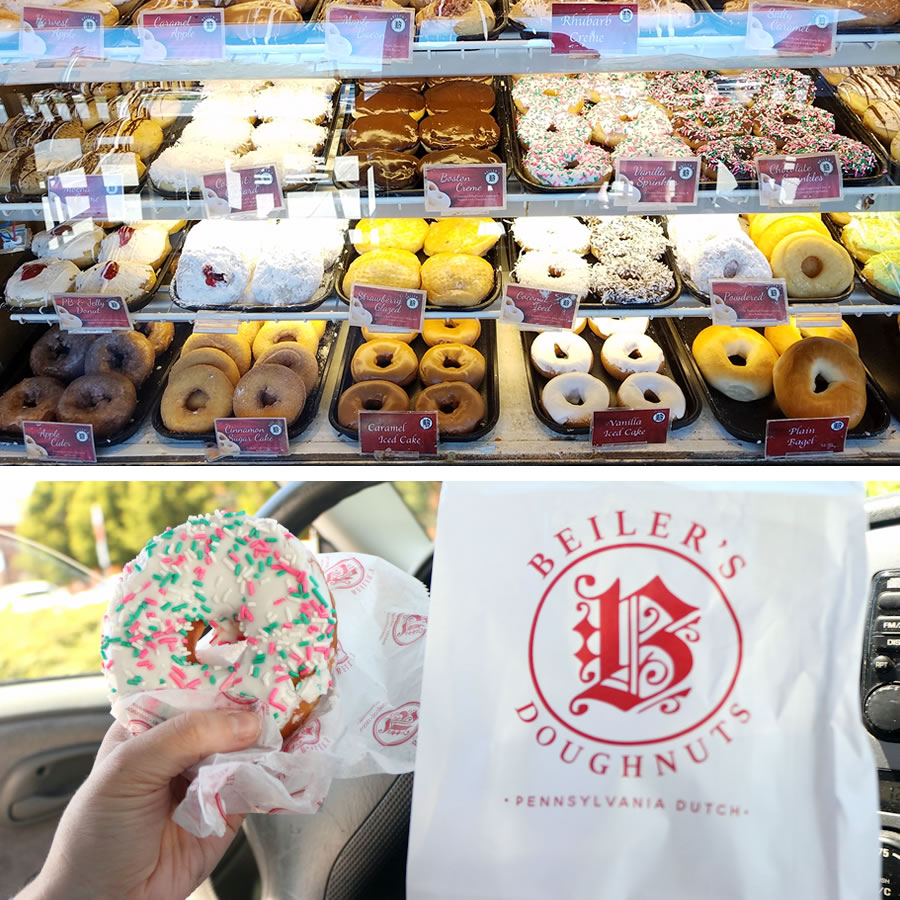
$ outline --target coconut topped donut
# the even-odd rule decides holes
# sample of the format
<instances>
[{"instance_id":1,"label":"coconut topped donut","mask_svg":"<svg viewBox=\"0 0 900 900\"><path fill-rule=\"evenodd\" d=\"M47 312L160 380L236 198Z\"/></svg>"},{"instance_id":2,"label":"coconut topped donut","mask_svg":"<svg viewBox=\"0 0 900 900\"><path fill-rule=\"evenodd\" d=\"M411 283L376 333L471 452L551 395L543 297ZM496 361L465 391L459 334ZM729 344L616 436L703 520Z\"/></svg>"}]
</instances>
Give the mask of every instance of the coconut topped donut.
<instances>
[{"instance_id":1,"label":"coconut topped donut","mask_svg":"<svg viewBox=\"0 0 900 900\"><path fill-rule=\"evenodd\" d=\"M285 736L300 726L329 687L337 640L335 607L318 562L302 543L276 521L220 510L211 515L190 517L186 524L171 528L149 541L136 559L125 566L104 618L101 654L111 701L137 692L175 688L224 695L237 704L259 702ZM212 630L208 640L196 641L208 625Z\"/></svg>"}]
</instances>

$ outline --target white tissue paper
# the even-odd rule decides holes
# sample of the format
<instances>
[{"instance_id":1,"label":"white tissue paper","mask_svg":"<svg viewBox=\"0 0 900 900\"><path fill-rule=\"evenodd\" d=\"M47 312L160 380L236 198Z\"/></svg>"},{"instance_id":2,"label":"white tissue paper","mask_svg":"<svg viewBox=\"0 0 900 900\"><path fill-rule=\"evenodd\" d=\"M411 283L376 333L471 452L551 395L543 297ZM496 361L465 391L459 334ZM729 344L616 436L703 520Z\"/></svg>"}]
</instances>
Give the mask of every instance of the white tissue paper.
<instances>
[{"instance_id":1,"label":"white tissue paper","mask_svg":"<svg viewBox=\"0 0 900 900\"><path fill-rule=\"evenodd\" d=\"M413 771L416 751L425 636L428 620L428 592L421 582L378 557L336 553L318 555L338 612L338 642L333 689L323 698L303 726L283 744L275 721L265 716L263 731L254 746L248 750L211 756L186 773L191 780L186 796L173 813L174 821L198 837L224 834L226 813L315 813L324 801L333 780L382 773L397 774ZM134 694L113 703L112 715L134 735L185 711L237 707L236 703L220 694L167 689Z\"/></svg>"}]
</instances>

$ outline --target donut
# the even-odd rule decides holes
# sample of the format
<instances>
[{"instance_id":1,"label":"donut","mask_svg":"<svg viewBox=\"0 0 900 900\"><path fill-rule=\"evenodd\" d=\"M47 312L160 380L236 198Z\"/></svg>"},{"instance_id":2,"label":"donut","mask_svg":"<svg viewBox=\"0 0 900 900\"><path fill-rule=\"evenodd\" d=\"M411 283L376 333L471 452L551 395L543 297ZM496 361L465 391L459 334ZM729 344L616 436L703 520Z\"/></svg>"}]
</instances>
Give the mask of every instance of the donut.
<instances>
[{"instance_id":1,"label":"donut","mask_svg":"<svg viewBox=\"0 0 900 900\"><path fill-rule=\"evenodd\" d=\"M466 344L439 344L428 349L423 356L419 365L419 378L425 386L445 382L463 381L477 388L484 379L486 368L485 359L479 351Z\"/></svg>"},{"instance_id":2,"label":"donut","mask_svg":"<svg viewBox=\"0 0 900 900\"><path fill-rule=\"evenodd\" d=\"M136 388L140 387L153 370L155 359L155 353L149 340L143 335L134 331L123 331L103 335L93 342L88 350L85 360L85 374L94 374L117 373L124 375L132 381Z\"/></svg>"},{"instance_id":3,"label":"donut","mask_svg":"<svg viewBox=\"0 0 900 900\"><path fill-rule=\"evenodd\" d=\"M819 107L786 103L769 105L753 112L753 134L774 140L778 147L795 140L802 140L811 135L833 133L835 126L835 120L832 113Z\"/></svg>"},{"instance_id":4,"label":"donut","mask_svg":"<svg viewBox=\"0 0 900 900\"><path fill-rule=\"evenodd\" d=\"M822 298L838 296L853 284L854 266L849 251L829 237L813 231L800 231L789 235L780 241L773 250L770 262L773 276L785 278L788 296L794 298Z\"/></svg>"},{"instance_id":5,"label":"donut","mask_svg":"<svg viewBox=\"0 0 900 900\"><path fill-rule=\"evenodd\" d=\"M747 402L767 397L772 391L772 372L779 357L772 345L759 333L749 327L713 326L701 330L692 343L692 353L700 371L707 383L733 400Z\"/></svg>"},{"instance_id":6,"label":"donut","mask_svg":"<svg viewBox=\"0 0 900 900\"><path fill-rule=\"evenodd\" d=\"M580 85L564 75L538 75L524 75L515 81L512 91L512 98L519 113L525 113L533 107L551 102L574 113L580 112L585 97Z\"/></svg>"},{"instance_id":7,"label":"donut","mask_svg":"<svg viewBox=\"0 0 900 900\"><path fill-rule=\"evenodd\" d=\"M532 343L530 353L532 364L543 375L548 378L568 372L589 372L593 364L593 353L587 341L578 335L571 332L546 331L537 335Z\"/></svg>"},{"instance_id":8,"label":"donut","mask_svg":"<svg viewBox=\"0 0 900 900\"><path fill-rule=\"evenodd\" d=\"M432 255L421 266L421 282L429 303L446 307L468 307L476 305L486 299L494 288L496 275L493 265L481 257L466 253L449 252Z\"/></svg>"},{"instance_id":9,"label":"donut","mask_svg":"<svg viewBox=\"0 0 900 900\"><path fill-rule=\"evenodd\" d=\"M649 326L649 317L626 317L620 318L603 316L590 318L586 321L591 331L600 338L606 339L620 331L633 332L644 334Z\"/></svg>"},{"instance_id":10,"label":"donut","mask_svg":"<svg viewBox=\"0 0 900 900\"><path fill-rule=\"evenodd\" d=\"M152 347L157 358L167 350L171 344L174 337L174 324L170 322L164 322L153 321L135 324L135 329L142 334L149 340Z\"/></svg>"},{"instance_id":11,"label":"donut","mask_svg":"<svg viewBox=\"0 0 900 900\"><path fill-rule=\"evenodd\" d=\"M322 326L312 321L269 321L264 323L253 342L252 349L254 359L258 359L268 350L280 343L287 342L298 343L305 347L313 354L317 352L320 339L324 330Z\"/></svg>"},{"instance_id":12,"label":"donut","mask_svg":"<svg viewBox=\"0 0 900 900\"><path fill-rule=\"evenodd\" d=\"M470 434L485 416L485 403L480 393L470 385L464 382L446 382L426 387L416 397L414 408L417 412L423 412L436 410L438 415L438 426L440 435Z\"/></svg>"},{"instance_id":13,"label":"donut","mask_svg":"<svg viewBox=\"0 0 900 900\"><path fill-rule=\"evenodd\" d=\"M242 375L250 368L252 356L249 343L239 335L194 332L187 339L182 348L182 355L202 347L211 347L221 350L233 359Z\"/></svg>"},{"instance_id":14,"label":"donut","mask_svg":"<svg viewBox=\"0 0 900 900\"><path fill-rule=\"evenodd\" d=\"M83 375L68 385L59 399L57 410L59 421L92 425L95 438L106 438L121 430L130 420L136 408L137 398L135 387L131 380L117 373Z\"/></svg>"},{"instance_id":15,"label":"donut","mask_svg":"<svg viewBox=\"0 0 900 900\"><path fill-rule=\"evenodd\" d=\"M866 263L862 271L863 277L885 292L900 297L900 250L892 250L883 252L871 257Z\"/></svg>"},{"instance_id":16,"label":"donut","mask_svg":"<svg viewBox=\"0 0 900 900\"><path fill-rule=\"evenodd\" d=\"M673 135L629 135L615 147L612 154L612 158L691 158L696 155L694 150L681 138Z\"/></svg>"},{"instance_id":17,"label":"donut","mask_svg":"<svg viewBox=\"0 0 900 900\"><path fill-rule=\"evenodd\" d=\"M166 530L148 542L136 559L124 566L104 617L101 644L102 666L112 701L145 690L183 689L208 694L210 704L220 695L234 707L252 704L278 726L284 738L298 728L330 688L337 643L337 614L324 575L314 555L277 521L218 510L208 515L189 517L186 523ZM197 641L207 628L212 628L209 644L226 645L231 652L214 660L201 655Z\"/></svg>"},{"instance_id":18,"label":"donut","mask_svg":"<svg viewBox=\"0 0 900 900\"><path fill-rule=\"evenodd\" d=\"M442 253L460 253L482 257L495 246L504 234L503 224L488 218L466 218L444 218L430 224L423 246L424 252L429 257Z\"/></svg>"},{"instance_id":19,"label":"donut","mask_svg":"<svg viewBox=\"0 0 900 900\"><path fill-rule=\"evenodd\" d=\"M524 168L531 177L541 184L553 187L569 187L598 184L607 180L611 175L613 168L609 152L597 146L569 141L554 137L542 139L531 146L523 161Z\"/></svg>"},{"instance_id":20,"label":"donut","mask_svg":"<svg viewBox=\"0 0 900 900\"><path fill-rule=\"evenodd\" d=\"M587 221L590 237L589 249L598 261L604 262L610 259L619 259L624 257L657 260L663 257L669 245L669 241L658 222L636 216L607 216L603 217L589 217Z\"/></svg>"},{"instance_id":21,"label":"donut","mask_svg":"<svg viewBox=\"0 0 900 900\"><path fill-rule=\"evenodd\" d=\"M256 365L244 375L235 387L232 402L236 417L284 417L288 425L292 424L299 416L305 404L307 392L302 379L297 373L285 366L268 363Z\"/></svg>"},{"instance_id":22,"label":"donut","mask_svg":"<svg viewBox=\"0 0 900 900\"><path fill-rule=\"evenodd\" d=\"M859 352L858 342L854 333L844 320L838 326L822 327L799 328L792 317L789 324L774 326L769 326L764 329L764 336L772 345L778 354L782 355L791 344L810 337L816 337L840 341L855 352Z\"/></svg>"},{"instance_id":23,"label":"donut","mask_svg":"<svg viewBox=\"0 0 900 900\"><path fill-rule=\"evenodd\" d=\"M813 134L785 143L781 150L784 155L794 155L836 152L841 164L842 172L845 177L862 177L871 175L877 171L878 163L874 153L866 144L841 135L831 134Z\"/></svg>"},{"instance_id":24,"label":"donut","mask_svg":"<svg viewBox=\"0 0 900 900\"><path fill-rule=\"evenodd\" d=\"M719 92L715 83L708 79L705 71L686 71L684 72L666 72L653 74L647 86L648 94L670 112L717 105L726 101Z\"/></svg>"},{"instance_id":25,"label":"donut","mask_svg":"<svg viewBox=\"0 0 900 900\"><path fill-rule=\"evenodd\" d=\"M369 218L360 220L348 233L355 250L360 254L373 250L398 249L417 254L422 248L429 229L428 223L423 219L373 219Z\"/></svg>"},{"instance_id":26,"label":"donut","mask_svg":"<svg viewBox=\"0 0 900 900\"><path fill-rule=\"evenodd\" d=\"M693 149L715 140L731 137L737 137L750 134L753 130L754 122L750 115L744 108L728 106L693 110L681 112L673 118L672 124L674 131L684 139Z\"/></svg>"},{"instance_id":27,"label":"donut","mask_svg":"<svg viewBox=\"0 0 900 900\"><path fill-rule=\"evenodd\" d=\"M56 421L58 403L65 389L65 385L59 379L43 376L26 378L0 395L0 431L20 431L22 421Z\"/></svg>"},{"instance_id":28,"label":"donut","mask_svg":"<svg viewBox=\"0 0 900 900\"><path fill-rule=\"evenodd\" d=\"M373 331L363 326L362 334L365 341L378 340L399 340L409 345L417 337L419 333L414 331L378 332Z\"/></svg>"},{"instance_id":29,"label":"donut","mask_svg":"<svg viewBox=\"0 0 900 900\"><path fill-rule=\"evenodd\" d=\"M659 373L641 372L631 374L620 384L617 394L617 406L629 409L647 409L652 408L669 409L670 421L682 418L686 410L686 400L680 387L669 377Z\"/></svg>"},{"instance_id":30,"label":"donut","mask_svg":"<svg viewBox=\"0 0 900 900\"><path fill-rule=\"evenodd\" d=\"M302 379L307 395L311 393L319 379L319 367L317 357L301 344L290 342L284 342L275 345L263 353L257 360L255 365L270 364L285 366L295 372Z\"/></svg>"},{"instance_id":31,"label":"donut","mask_svg":"<svg viewBox=\"0 0 900 900\"><path fill-rule=\"evenodd\" d=\"M404 386L413 381L418 371L418 360L415 353L407 344L392 340L378 340L364 343L355 352L351 362L351 373L354 381L383 380Z\"/></svg>"},{"instance_id":32,"label":"donut","mask_svg":"<svg viewBox=\"0 0 900 900\"><path fill-rule=\"evenodd\" d=\"M546 383L541 392L541 404L548 416L557 424L584 427L590 426L594 411L608 409L610 401L609 389L602 381L586 372L568 372L553 377Z\"/></svg>"},{"instance_id":33,"label":"donut","mask_svg":"<svg viewBox=\"0 0 900 900\"><path fill-rule=\"evenodd\" d=\"M511 233L518 246L523 250L567 251L582 255L589 251L591 244L589 227L574 217L529 217L517 217L513 222Z\"/></svg>"},{"instance_id":34,"label":"donut","mask_svg":"<svg viewBox=\"0 0 900 900\"><path fill-rule=\"evenodd\" d=\"M864 366L859 357L853 350L837 341L812 336L789 346L775 363L773 376L776 401L787 418L824 418L848 416L848 428L853 429L860 423L866 411L866 374Z\"/></svg>"},{"instance_id":35,"label":"donut","mask_svg":"<svg viewBox=\"0 0 900 900\"><path fill-rule=\"evenodd\" d=\"M702 169L704 177L709 180L716 180L718 175L718 163L723 164L737 180L754 180L757 176L755 157L774 154L777 149L775 141L767 137L759 137L751 135L745 135L740 137L730 137L711 141L698 147L696 153L702 157Z\"/></svg>"},{"instance_id":36,"label":"donut","mask_svg":"<svg viewBox=\"0 0 900 900\"><path fill-rule=\"evenodd\" d=\"M169 371L170 380L175 374L183 369L198 365L209 365L218 368L226 375L233 386L237 384L241 376L237 366L233 359L221 350L210 347L202 347L182 354Z\"/></svg>"},{"instance_id":37,"label":"donut","mask_svg":"<svg viewBox=\"0 0 900 900\"><path fill-rule=\"evenodd\" d=\"M784 68L764 69L758 68L745 70L738 78L735 85L735 92L741 102L758 106L769 103L781 104L790 103L797 105L812 105L816 95L815 83L809 75L796 70Z\"/></svg>"},{"instance_id":38,"label":"donut","mask_svg":"<svg viewBox=\"0 0 900 900\"><path fill-rule=\"evenodd\" d=\"M700 292L709 294L710 289L710 280L720 278L741 278L749 280L756 278L771 278L772 271L769 261L745 234L727 232L703 242L688 246L693 255L684 259L687 273ZM683 244L679 242L679 259L682 259Z\"/></svg>"},{"instance_id":39,"label":"donut","mask_svg":"<svg viewBox=\"0 0 900 900\"><path fill-rule=\"evenodd\" d=\"M645 98L626 99L622 98L602 98L585 114L585 119L591 127L593 142L614 147L628 137L655 137L672 133L672 125L665 110L656 103Z\"/></svg>"},{"instance_id":40,"label":"donut","mask_svg":"<svg viewBox=\"0 0 900 900\"><path fill-rule=\"evenodd\" d=\"M646 335L635 331L619 331L605 340L601 348L601 362L608 373L620 382L633 373L659 372L665 362L663 352L653 339Z\"/></svg>"},{"instance_id":41,"label":"donut","mask_svg":"<svg viewBox=\"0 0 900 900\"><path fill-rule=\"evenodd\" d=\"M426 344L430 347L447 343L457 343L474 346L481 334L481 327L479 319L429 319L424 320L422 336Z\"/></svg>"},{"instance_id":42,"label":"donut","mask_svg":"<svg viewBox=\"0 0 900 900\"><path fill-rule=\"evenodd\" d=\"M253 342L258 334L264 323L263 321L246 321L240 323L238 327L237 335L245 340L252 347Z\"/></svg>"},{"instance_id":43,"label":"donut","mask_svg":"<svg viewBox=\"0 0 900 900\"><path fill-rule=\"evenodd\" d=\"M440 151L463 145L492 151L500 141L500 131L498 123L491 115L470 109L455 109L448 112L428 116L419 123L419 139L426 152Z\"/></svg>"},{"instance_id":44,"label":"donut","mask_svg":"<svg viewBox=\"0 0 900 900\"><path fill-rule=\"evenodd\" d=\"M215 419L230 417L233 409L232 402L234 387L226 374L218 367L207 365L195 365L170 375L160 403L160 412L163 423L169 431L192 434L202 434L213 430Z\"/></svg>"},{"instance_id":45,"label":"donut","mask_svg":"<svg viewBox=\"0 0 900 900\"><path fill-rule=\"evenodd\" d=\"M58 325L54 325L39 338L33 346L29 355L29 365L34 375L52 377L68 382L84 374L85 358L90 347L97 338L97 335L84 335L62 331Z\"/></svg>"},{"instance_id":46,"label":"donut","mask_svg":"<svg viewBox=\"0 0 900 900\"><path fill-rule=\"evenodd\" d=\"M624 257L612 258L594 265L591 270L592 293L600 302L610 305L625 305L633 303L657 303L669 297L675 289L675 280L673 272L666 264L654 259L638 255Z\"/></svg>"},{"instance_id":47,"label":"donut","mask_svg":"<svg viewBox=\"0 0 900 900\"><path fill-rule=\"evenodd\" d=\"M516 133L521 144L527 149L549 136L574 144L586 144L591 140L592 126L586 118L570 113L564 109L536 108L520 117L516 125Z\"/></svg>"},{"instance_id":48,"label":"donut","mask_svg":"<svg viewBox=\"0 0 900 900\"><path fill-rule=\"evenodd\" d=\"M426 108L430 115L440 114L458 108L473 108L485 113L490 113L493 109L496 101L495 92L491 85L472 81L463 80L456 82L448 82L431 88L426 91L424 99Z\"/></svg>"},{"instance_id":49,"label":"donut","mask_svg":"<svg viewBox=\"0 0 900 900\"><path fill-rule=\"evenodd\" d=\"M354 430L358 430L358 415L360 411L409 411L410 407L409 397L404 389L391 382L380 380L373 380L353 384L341 394L338 404L337 417L340 424L344 427Z\"/></svg>"},{"instance_id":50,"label":"donut","mask_svg":"<svg viewBox=\"0 0 900 900\"><path fill-rule=\"evenodd\" d=\"M513 272L517 283L531 287L548 289L575 294L583 298L589 293L591 285L591 267L587 260L575 252L562 250L530 250L521 254L514 267Z\"/></svg>"},{"instance_id":51,"label":"donut","mask_svg":"<svg viewBox=\"0 0 900 900\"><path fill-rule=\"evenodd\" d=\"M353 285L357 283L412 289L419 289L421 282L419 258L411 251L390 249L367 251L352 261L347 269L342 282L342 288L345 295L350 298Z\"/></svg>"}]
</instances>

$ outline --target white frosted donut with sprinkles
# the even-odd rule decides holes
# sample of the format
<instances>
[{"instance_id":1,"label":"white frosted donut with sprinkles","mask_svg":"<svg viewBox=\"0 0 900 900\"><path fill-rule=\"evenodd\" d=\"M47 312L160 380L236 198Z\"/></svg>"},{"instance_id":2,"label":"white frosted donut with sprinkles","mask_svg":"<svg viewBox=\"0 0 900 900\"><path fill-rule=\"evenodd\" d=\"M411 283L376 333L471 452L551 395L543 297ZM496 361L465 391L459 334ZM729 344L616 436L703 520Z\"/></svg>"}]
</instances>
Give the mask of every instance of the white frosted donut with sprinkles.
<instances>
[{"instance_id":1,"label":"white frosted donut with sprinkles","mask_svg":"<svg viewBox=\"0 0 900 900\"><path fill-rule=\"evenodd\" d=\"M149 541L135 560L125 566L104 617L101 646L102 666L112 701L140 692L175 688L224 695L235 704L256 703L274 719L284 738L299 727L331 686L337 638L337 614L320 565L302 543L275 520L219 511L209 515L190 517L185 524L171 528ZM198 646L198 639L208 626L212 632Z\"/></svg>"}]
</instances>

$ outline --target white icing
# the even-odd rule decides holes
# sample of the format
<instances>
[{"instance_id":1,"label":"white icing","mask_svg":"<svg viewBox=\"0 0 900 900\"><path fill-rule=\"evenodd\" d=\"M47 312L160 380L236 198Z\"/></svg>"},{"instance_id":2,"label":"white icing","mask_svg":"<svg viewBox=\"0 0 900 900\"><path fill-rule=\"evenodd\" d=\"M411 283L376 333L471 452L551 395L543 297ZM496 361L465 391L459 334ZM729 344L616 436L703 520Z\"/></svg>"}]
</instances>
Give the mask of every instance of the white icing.
<instances>
[{"instance_id":1,"label":"white icing","mask_svg":"<svg viewBox=\"0 0 900 900\"><path fill-rule=\"evenodd\" d=\"M522 217L514 220L512 227L512 234L518 245L524 250L557 250L585 254L590 248L590 232L587 226L574 217Z\"/></svg>"},{"instance_id":2,"label":"white icing","mask_svg":"<svg viewBox=\"0 0 900 900\"><path fill-rule=\"evenodd\" d=\"M127 303L141 298L155 283L156 278L154 270L149 266L132 262L109 261L98 264L77 275L75 282L76 291L87 293L109 294L122 297ZM103 277L111 265L118 266L118 272L111 278Z\"/></svg>"},{"instance_id":3,"label":"white icing","mask_svg":"<svg viewBox=\"0 0 900 900\"><path fill-rule=\"evenodd\" d=\"M33 253L40 258L51 258L69 260L77 264L88 265L96 261L99 247L106 234L102 228L84 220L37 233L32 239L31 248Z\"/></svg>"},{"instance_id":4,"label":"white icing","mask_svg":"<svg viewBox=\"0 0 900 900\"><path fill-rule=\"evenodd\" d=\"M156 227L135 227L125 226L129 231L120 230L112 233L103 240L100 249L100 261L113 260L134 262L152 266L161 264L171 247L167 230Z\"/></svg>"},{"instance_id":5,"label":"white icing","mask_svg":"<svg viewBox=\"0 0 900 900\"><path fill-rule=\"evenodd\" d=\"M686 406L685 397L679 386L669 377L655 372L642 372L629 375L620 385L617 396L617 402L620 407L631 409L669 408L671 421L684 417ZM652 392L659 400L653 401L645 397L645 392Z\"/></svg>"},{"instance_id":6,"label":"white icing","mask_svg":"<svg viewBox=\"0 0 900 900\"><path fill-rule=\"evenodd\" d=\"M619 331L605 340L601 349L601 360L605 368L616 377L622 377L619 373L624 372L625 376L637 372L658 372L665 362L662 350L649 336L637 332ZM633 352L640 354L637 358L630 357Z\"/></svg>"},{"instance_id":7,"label":"white icing","mask_svg":"<svg viewBox=\"0 0 900 900\"><path fill-rule=\"evenodd\" d=\"M19 267L8 280L6 286L6 299L9 304L15 306L39 306L49 303L52 294L69 292L80 273L78 267L69 260L45 259L39 263L29 262ZM22 273L26 266L38 264L46 266L40 273L26 281L22 281Z\"/></svg>"},{"instance_id":8,"label":"white icing","mask_svg":"<svg viewBox=\"0 0 900 900\"><path fill-rule=\"evenodd\" d=\"M283 306L307 302L321 285L324 273L321 255L316 249L297 246L286 241L272 247L258 260L254 275L252 289L255 300L263 305Z\"/></svg>"},{"instance_id":9,"label":"white icing","mask_svg":"<svg viewBox=\"0 0 900 900\"><path fill-rule=\"evenodd\" d=\"M293 82L283 86L266 88L256 96L256 115L261 119L283 119L289 116L314 122L321 122L327 118L331 108L331 100L320 91L307 89L302 86L304 82Z\"/></svg>"},{"instance_id":10,"label":"white icing","mask_svg":"<svg viewBox=\"0 0 900 900\"><path fill-rule=\"evenodd\" d=\"M608 409L610 401L610 391L603 382L588 373L570 372L555 376L548 381L541 394L541 402L548 415L558 424L584 426L589 425L594 411Z\"/></svg>"},{"instance_id":11,"label":"white icing","mask_svg":"<svg viewBox=\"0 0 900 900\"><path fill-rule=\"evenodd\" d=\"M549 377L568 372L589 372L593 364L593 353L587 341L579 335L570 332L558 331L549 331L538 334L531 346L531 360L538 370ZM557 347L561 355L557 354Z\"/></svg>"},{"instance_id":12,"label":"white icing","mask_svg":"<svg viewBox=\"0 0 900 900\"><path fill-rule=\"evenodd\" d=\"M589 291L591 278L590 263L576 252L561 250L530 250L521 254L516 264L514 272L517 282L527 286L574 293L584 297Z\"/></svg>"},{"instance_id":13,"label":"white icing","mask_svg":"<svg viewBox=\"0 0 900 900\"><path fill-rule=\"evenodd\" d=\"M302 119L290 119L282 117L273 121L263 123L252 131L252 143L258 149L264 149L269 146L293 145L306 148L310 152L320 152L324 146L328 130L324 127Z\"/></svg>"},{"instance_id":14,"label":"white icing","mask_svg":"<svg viewBox=\"0 0 900 900\"><path fill-rule=\"evenodd\" d=\"M223 148L227 152L234 153L241 152L249 148L251 144L254 130L250 122L245 119L231 118L216 118L215 120L205 119L195 119L186 125L180 136L179 143L192 144L196 142L206 145Z\"/></svg>"},{"instance_id":15,"label":"white icing","mask_svg":"<svg viewBox=\"0 0 900 900\"><path fill-rule=\"evenodd\" d=\"M235 161L236 157L221 148L208 144L179 142L161 153L150 166L150 177L153 183L164 190L180 192L186 192L200 189L202 182L202 175L211 172L224 170L226 161Z\"/></svg>"}]
</instances>

